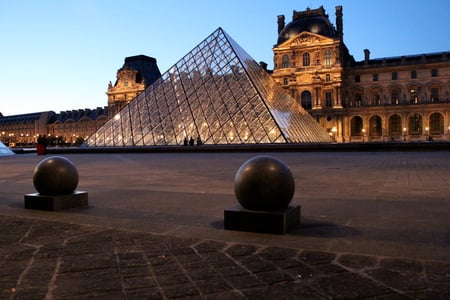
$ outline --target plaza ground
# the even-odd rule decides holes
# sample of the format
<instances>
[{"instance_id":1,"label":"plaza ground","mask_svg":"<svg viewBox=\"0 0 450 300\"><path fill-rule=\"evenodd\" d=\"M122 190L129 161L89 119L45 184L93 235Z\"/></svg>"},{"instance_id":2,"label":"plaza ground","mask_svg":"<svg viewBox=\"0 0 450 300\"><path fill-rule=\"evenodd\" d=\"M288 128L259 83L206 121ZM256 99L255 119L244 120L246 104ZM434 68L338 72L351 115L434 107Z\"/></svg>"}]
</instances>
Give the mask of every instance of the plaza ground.
<instances>
[{"instance_id":1,"label":"plaza ground","mask_svg":"<svg viewBox=\"0 0 450 300\"><path fill-rule=\"evenodd\" d=\"M89 207L55 212L24 209L24 194L35 192L32 181L33 168L44 158L31 153L0 158L0 240L0 284L1 298L26 298L31 295L44 299L88 299L92 297L110 299L164 299L179 298L202 299L305 298L320 299L335 298L444 299L450 296L450 151L424 151L272 152L266 154L279 158L289 166L295 178L296 190L292 204L301 204L302 212L301 226L283 235L279 235L223 230L223 211L237 204L233 188L234 174L247 159L265 152L207 152L60 154L76 164L80 178L78 190L89 192Z\"/></svg>"}]
</instances>

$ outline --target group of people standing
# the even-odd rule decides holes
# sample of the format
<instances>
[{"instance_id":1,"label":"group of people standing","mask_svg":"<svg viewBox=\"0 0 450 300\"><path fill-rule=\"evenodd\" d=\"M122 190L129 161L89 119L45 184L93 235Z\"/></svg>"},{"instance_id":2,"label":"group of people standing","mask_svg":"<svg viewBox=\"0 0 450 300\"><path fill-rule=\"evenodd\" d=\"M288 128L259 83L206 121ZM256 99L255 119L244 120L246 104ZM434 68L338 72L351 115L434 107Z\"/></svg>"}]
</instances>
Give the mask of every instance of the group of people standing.
<instances>
[{"instance_id":1,"label":"group of people standing","mask_svg":"<svg viewBox=\"0 0 450 300\"><path fill-rule=\"evenodd\" d=\"M203 144L200 138L201 137L197 137L196 141L194 141L193 137L190 137L189 142L186 136L184 139L184 146L194 146L196 144L198 146L202 145Z\"/></svg>"}]
</instances>

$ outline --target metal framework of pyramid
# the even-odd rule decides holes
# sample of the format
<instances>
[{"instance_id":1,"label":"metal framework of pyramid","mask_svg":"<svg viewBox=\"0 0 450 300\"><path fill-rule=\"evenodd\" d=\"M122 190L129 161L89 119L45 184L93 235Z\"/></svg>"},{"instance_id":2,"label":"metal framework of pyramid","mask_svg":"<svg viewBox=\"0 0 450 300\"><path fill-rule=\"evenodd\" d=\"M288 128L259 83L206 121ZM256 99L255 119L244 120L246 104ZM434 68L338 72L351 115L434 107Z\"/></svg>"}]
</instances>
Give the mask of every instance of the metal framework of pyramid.
<instances>
[{"instance_id":1,"label":"metal framework of pyramid","mask_svg":"<svg viewBox=\"0 0 450 300\"><path fill-rule=\"evenodd\" d=\"M218 28L125 107L87 140L88 146L135 146L182 145L185 139L198 138L205 144L249 144L272 143L323 143L332 141L327 133L293 98L276 85L268 73L255 61L222 29Z\"/></svg>"}]
</instances>

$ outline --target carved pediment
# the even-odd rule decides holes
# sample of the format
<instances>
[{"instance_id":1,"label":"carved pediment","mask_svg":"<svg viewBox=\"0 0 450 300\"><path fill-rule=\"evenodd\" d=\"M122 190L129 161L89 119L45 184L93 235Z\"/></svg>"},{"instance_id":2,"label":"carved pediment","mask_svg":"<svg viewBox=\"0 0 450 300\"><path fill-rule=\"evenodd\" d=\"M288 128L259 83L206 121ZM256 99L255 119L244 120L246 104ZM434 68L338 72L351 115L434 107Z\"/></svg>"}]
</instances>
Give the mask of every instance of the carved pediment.
<instances>
[{"instance_id":1,"label":"carved pediment","mask_svg":"<svg viewBox=\"0 0 450 300\"><path fill-rule=\"evenodd\" d=\"M293 46L297 46L306 45L304 46L323 44L332 43L333 39L319 35L308 32L302 32L297 35L286 41L285 45Z\"/></svg>"}]
</instances>

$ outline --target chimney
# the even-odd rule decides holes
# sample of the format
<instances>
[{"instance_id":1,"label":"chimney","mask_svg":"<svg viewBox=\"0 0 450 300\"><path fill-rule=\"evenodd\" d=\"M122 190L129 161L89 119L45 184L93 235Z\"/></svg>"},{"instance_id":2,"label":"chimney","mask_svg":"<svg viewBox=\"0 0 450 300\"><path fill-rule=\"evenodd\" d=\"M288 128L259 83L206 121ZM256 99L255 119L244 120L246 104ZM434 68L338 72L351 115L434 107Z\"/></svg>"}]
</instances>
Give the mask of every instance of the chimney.
<instances>
[{"instance_id":1,"label":"chimney","mask_svg":"<svg viewBox=\"0 0 450 300\"><path fill-rule=\"evenodd\" d=\"M369 49L364 49L364 61L367 65L370 59L370 53Z\"/></svg>"},{"instance_id":2,"label":"chimney","mask_svg":"<svg viewBox=\"0 0 450 300\"><path fill-rule=\"evenodd\" d=\"M343 40L343 19L342 6L337 6L335 7L336 11L336 22L337 32L338 36L341 41Z\"/></svg>"},{"instance_id":3,"label":"chimney","mask_svg":"<svg viewBox=\"0 0 450 300\"><path fill-rule=\"evenodd\" d=\"M278 34L280 33L285 26L285 17L284 15L280 15L277 17L278 21Z\"/></svg>"}]
</instances>

